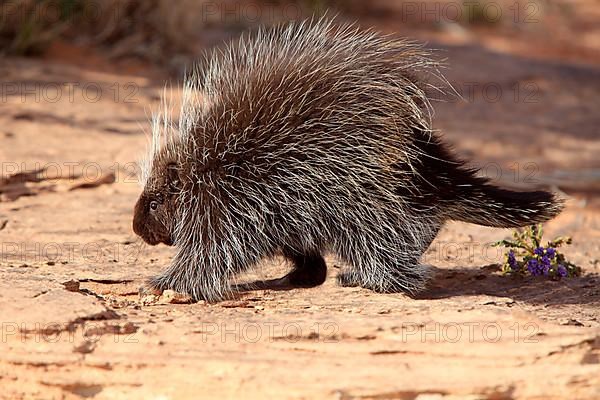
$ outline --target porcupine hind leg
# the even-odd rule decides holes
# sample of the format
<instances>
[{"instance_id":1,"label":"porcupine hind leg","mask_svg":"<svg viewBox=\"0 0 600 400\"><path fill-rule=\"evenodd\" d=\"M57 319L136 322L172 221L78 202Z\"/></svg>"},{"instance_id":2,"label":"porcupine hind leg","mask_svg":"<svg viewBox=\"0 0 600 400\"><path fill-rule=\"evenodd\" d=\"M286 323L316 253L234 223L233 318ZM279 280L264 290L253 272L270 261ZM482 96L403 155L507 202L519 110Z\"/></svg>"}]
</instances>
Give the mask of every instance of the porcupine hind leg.
<instances>
[{"instance_id":1,"label":"porcupine hind leg","mask_svg":"<svg viewBox=\"0 0 600 400\"><path fill-rule=\"evenodd\" d=\"M297 287L312 287L320 285L326 280L327 267L325 261L321 254L317 251L302 253L289 249L283 249L283 253L286 258L292 262L293 266L293 270L279 280L282 282Z\"/></svg>"},{"instance_id":2,"label":"porcupine hind leg","mask_svg":"<svg viewBox=\"0 0 600 400\"><path fill-rule=\"evenodd\" d=\"M353 287L358 286L381 293L393 293L402 292L415 293L424 287L427 277L427 267L418 263L419 255L415 252L407 253L399 257L398 255L390 256L380 255L373 257L372 261L367 263L361 261L357 264L350 259L348 261L352 266L348 269L338 274L337 279L339 285L347 287Z\"/></svg>"},{"instance_id":3,"label":"porcupine hind leg","mask_svg":"<svg viewBox=\"0 0 600 400\"><path fill-rule=\"evenodd\" d=\"M373 238L379 246L368 246L372 249L378 247L379 251L369 251L369 249L353 249L352 245L343 247L352 251L339 253L339 256L350 264L350 268L337 276L338 283L342 286L360 286L381 293L390 293L405 292L413 294L423 289L429 276L428 267L419 263L421 256L429 246L439 231L441 224L433 223L425 229L422 225L410 233L406 231L398 232L397 236L389 239ZM361 243L369 243L364 239Z\"/></svg>"}]
</instances>

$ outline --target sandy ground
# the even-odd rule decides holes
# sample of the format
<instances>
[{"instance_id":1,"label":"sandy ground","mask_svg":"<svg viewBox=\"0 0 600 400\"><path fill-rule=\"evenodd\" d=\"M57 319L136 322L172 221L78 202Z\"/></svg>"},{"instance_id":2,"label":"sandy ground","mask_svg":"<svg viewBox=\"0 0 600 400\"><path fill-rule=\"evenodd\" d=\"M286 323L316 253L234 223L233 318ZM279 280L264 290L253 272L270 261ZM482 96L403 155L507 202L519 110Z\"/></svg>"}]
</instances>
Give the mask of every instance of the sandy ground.
<instances>
[{"instance_id":1,"label":"sandy ground","mask_svg":"<svg viewBox=\"0 0 600 400\"><path fill-rule=\"evenodd\" d=\"M330 258L328 282L316 289L258 290L220 304L172 304L167 297L162 304L141 304L137 287L168 264L172 248L143 246L131 230L132 207L140 191L134 164L145 148L149 111L162 91L163 79L110 66L98 70L46 60L9 58L0 61L0 72L4 85L0 123L0 156L3 179L0 183L0 310L1 314L0 397L8 399L68 399L84 397L102 399L264 398L407 399L600 399L600 201L600 145L599 136L600 72L596 66L510 56L467 44L446 47L440 44L448 61L447 78L466 100L447 98L435 104L435 124L463 156L474 158L487 174L511 186L549 188L562 191L569 197L567 211L546 225L547 236L573 235L575 243L564 251L585 270L583 277L556 282L533 278L512 279L497 272L501 254L488 243L509 236L509 231L456 223L447 224L424 258L436 271L428 290L415 299L398 294L375 294L365 289L337 287L334 278L342 265ZM285 274L287 265L276 259L245 279L260 280Z\"/></svg>"}]
</instances>

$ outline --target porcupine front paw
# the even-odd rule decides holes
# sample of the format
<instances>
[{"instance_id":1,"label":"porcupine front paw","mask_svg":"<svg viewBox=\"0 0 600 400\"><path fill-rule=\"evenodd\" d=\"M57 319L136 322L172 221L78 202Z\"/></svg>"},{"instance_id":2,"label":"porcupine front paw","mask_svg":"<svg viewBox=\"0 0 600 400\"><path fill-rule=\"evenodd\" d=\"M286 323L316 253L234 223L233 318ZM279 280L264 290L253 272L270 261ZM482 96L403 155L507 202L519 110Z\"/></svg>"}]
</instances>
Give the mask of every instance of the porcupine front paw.
<instances>
[{"instance_id":1,"label":"porcupine front paw","mask_svg":"<svg viewBox=\"0 0 600 400\"><path fill-rule=\"evenodd\" d=\"M138 292L140 297L150 296L152 295L156 296L160 296L166 288L162 288L159 281L155 278L151 278L146 280L143 285L139 287Z\"/></svg>"},{"instance_id":2,"label":"porcupine front paw","mask_svg":"<svg viewBox=\"0 0 600 400\"><path fill-rule=\"evenodd\" d=\"M189 295L165 288L160 286L160 283L157 279L153 278L146 281L139 289L139 294L140 302L144 305L161 304L165 304L169 303L174 304L185 304L193 302L193 300Z\"/></svg>"}]
</instances>

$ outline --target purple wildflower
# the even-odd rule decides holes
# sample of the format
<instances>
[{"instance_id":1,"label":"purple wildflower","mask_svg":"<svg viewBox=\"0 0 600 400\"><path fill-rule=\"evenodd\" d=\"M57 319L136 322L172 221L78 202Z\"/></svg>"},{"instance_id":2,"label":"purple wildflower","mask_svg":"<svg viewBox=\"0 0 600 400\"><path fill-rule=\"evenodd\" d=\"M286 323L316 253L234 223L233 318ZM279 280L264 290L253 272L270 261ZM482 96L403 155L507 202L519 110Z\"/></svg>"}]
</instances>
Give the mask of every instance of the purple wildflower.
<instances>
[{"instance_id":1,"label":"purple wildflower","mask_svg":"<svg viewBox=\"0 0 600 400\"><path fill-rule=\"evenodd\" d=\"M541 259L541 265L539 265L540 271L544 275L548 275L551 265L551 261L550 260L547 256L543 256Z\"/></svg>"},{"instance_id":2,"label":"purple wildflower","mask_svg":"<svg viewBox=\"0 0 600 400\"><path fill-rule=\"evenodd\" d=\"M557 273L559 277L566 277L567 275L567 270L565 266L561 264L559 264L557 269Z\"/></svg>"},{"instance_id":3,"label":"purple wildflower","mask_svg":"<svg viewBox=\"0 0 600 400\"><path fill-rule=\"evenodd\" d=\"M537 259L530 259L527 263L527 268L531 275L534 276L540 275L540 271L539 264Z\"/></svg>"},{"instance_id":4,"label":"purple wildflower","mask_svg":"<svg viewBox=\"0 0 600 400\"><path fill-rule=\"evenodd\" d=\"M535 254L539 256L543 256L544 254L544 248L542 247L538 247L534 250L534 254Z\"/></svg>"},{"instance_id":5,"label":"purple wildflower","mask_svg":"<svg viewBox=\"0 0 600 400\"><path fill-rule=\"evenodd\" d=\"M546 249L546 255L551 259L553 259L554 258L556 254L556 250L554 248L550 247Z\"/></svg>"},{"instance_id":6,"label":"purple wildflower","mask_svg":"<svg viewBox=\"0 0 600 400\"><path fill-rule=\"evenodd\" d=\"M516 260L514 251L512 250L510 250L508 254L508 258L507 260L510 267L513 271L517 270L518 269L518 265Z\"/></svg>"}]
</instances>

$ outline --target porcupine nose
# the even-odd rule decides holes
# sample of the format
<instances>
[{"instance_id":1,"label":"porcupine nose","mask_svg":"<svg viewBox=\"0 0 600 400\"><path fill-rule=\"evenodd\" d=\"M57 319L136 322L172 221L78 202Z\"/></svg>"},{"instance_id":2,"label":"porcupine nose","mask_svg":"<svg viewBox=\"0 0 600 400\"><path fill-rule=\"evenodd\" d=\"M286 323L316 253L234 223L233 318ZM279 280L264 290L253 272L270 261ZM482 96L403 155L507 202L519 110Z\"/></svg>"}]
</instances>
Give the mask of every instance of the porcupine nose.
<instances>
[{"instance_id":1,"label":"porcupine nose","mask_svg":"<svg viewBox=\"0 0 600 400\"><path fill-rule=\"evenodd\" d=\"M134 216L133 223L133 230L136 235L141 236L141 229L139 219L137 216Z\"/></svg>"},{"instance_id":2,"label":"porcupine nose","mask_svg":"<svg viewBox=\"0 0 600 400\"><path fill-rule=\"evenodd\" d=\"M142 216L141 204L141 198L136 204L134 208L134 216L132 225L134 233L139 236L143 238L144 237L143 232L144 234L144 224Z\"/></svg>"}]
</instances>

